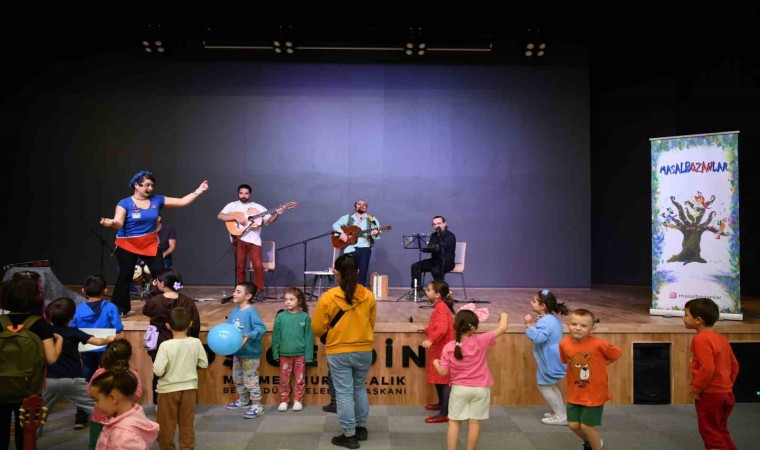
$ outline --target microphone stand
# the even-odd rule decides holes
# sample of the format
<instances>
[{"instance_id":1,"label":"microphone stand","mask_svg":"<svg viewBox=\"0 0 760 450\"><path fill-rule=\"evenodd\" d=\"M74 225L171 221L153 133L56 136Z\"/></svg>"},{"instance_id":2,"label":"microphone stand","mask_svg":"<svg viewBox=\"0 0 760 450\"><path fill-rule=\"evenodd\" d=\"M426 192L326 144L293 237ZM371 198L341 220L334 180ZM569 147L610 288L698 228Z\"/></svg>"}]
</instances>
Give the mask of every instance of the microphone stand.
<instances>
[{"instance_id":1,"label":"microphone stand","mask_svg":"<svg viewBox=\"0 0 760 450\"><path fill-rule=\"evenodd\" d=\"M418 249L418 262L421 261L422 242L428 242L425 238L429 234L421 233L416 234L402 236L404 249ZM414 295L415 303L417 302L416 295L418 288L417 284L417 280L415 278L413 288L396 299L397 302L411 295Z\"/></svg>"},{"instance_id":2,"label":"microphone stand","mask_svg":"<svg viewBox=\"0 0 760 450\"><path fill-rule=\"evenodd\" d=\"M331 230L331 231L308 238L301 241L278 248L277 251L279 251L301 244L303 245L303 267L304 271L303 280L303 290L305 295L314 296L307 293L306 284L307 258L307 245L309 241L317 239L325 236L334 234L335 232Z\"/></svg>"},{"instance_id":3,"label":"microphone stand","mask_svg":"<svg viewBox=\"0 0 760 450\"><path fill-rule=\"evenodd\" d=\"M112 253L116 250L112 247L93 229L90 229L91 233L99 240L101 246L100 249L100 270L99 274L103 277L103 270L105 254L105 249L108 248Z\"/></svg>"},{"instance_id":4,"label":"microphone stand","mask_svg":"<svg viewBox=\"0 0 760 450\"><path fill-rule=\"evenodd\" d=\"M436 227L435 232L438 236L440 256L441 276L445 278L445 273L444 271L445 267L444 263L445 261L444 257L445 249L445 245L442 238L442 234L440 228ZM423 305L418 307L420 309L425 309L435 307L432 305ZM432 277L432 272L431 275Z\"/></svg>"}]
</instances>

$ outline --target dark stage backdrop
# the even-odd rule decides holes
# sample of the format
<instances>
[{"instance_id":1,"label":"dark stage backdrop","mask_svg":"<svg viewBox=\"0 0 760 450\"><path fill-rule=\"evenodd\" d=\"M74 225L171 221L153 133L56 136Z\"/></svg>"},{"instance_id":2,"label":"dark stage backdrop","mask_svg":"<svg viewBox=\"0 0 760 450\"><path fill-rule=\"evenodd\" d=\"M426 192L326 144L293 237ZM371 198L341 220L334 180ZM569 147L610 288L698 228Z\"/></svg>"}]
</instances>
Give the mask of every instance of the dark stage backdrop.
<instances>
[{"instance_id":1,"label":"dark stage backdrop","mask_svg":"<svg viewBox=\"0 0 760 450\"><path fill-rule=\"evenodd\" d=\"M401 235L428 231L432 215L444 215L459 240L468 242L466 279L471 286L585 287L590 285L590 169L589 82L587 70L555 67L247 64L239 63L133 63L100 61L58 63L32 78L6 103L5 114L13 153L2 262L52 258L55 273L64 283L76 284L99 270L101 246L92 229L112 244L115 232L98 226L100 216L112 217L117 201L131 194L128 182L133 173L145 169L156 173L158 194L180 197L192 191L205 178L212 188L186 209L164 209L165 222L175 225L179 234L175 263L189 284L230 285L233 281L233 263L224 226L215 216L227 202L235 200L238 183L252 184L254 200L268 207L293 200L300 204L264 230L263 237L281 247L327 232L338 217L351 211L355 199L367 199L370 212L394 228L377 242L370 269L388 275L392 286L409 285L409 265L418 259L418 252L403 249ZM302 281L304 246L279 251L276 284L299 285ZM308 243L308 269L328 268L332 249L326 236ZM116 260L106 251L104 273L111 282L115 279Z\"/></svg>"}]
</instances>

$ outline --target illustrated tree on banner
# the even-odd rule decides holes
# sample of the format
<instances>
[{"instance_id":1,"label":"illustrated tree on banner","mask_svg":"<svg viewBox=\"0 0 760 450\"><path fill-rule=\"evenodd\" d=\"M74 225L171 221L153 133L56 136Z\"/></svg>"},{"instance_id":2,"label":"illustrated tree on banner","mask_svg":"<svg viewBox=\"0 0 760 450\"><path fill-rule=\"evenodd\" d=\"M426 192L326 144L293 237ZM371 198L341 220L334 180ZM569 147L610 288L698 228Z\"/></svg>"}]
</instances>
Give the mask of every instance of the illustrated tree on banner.
<instances>
[{"instance_id":1,"label":"illustrated tree on banner","mask_svg":"<svg viewBox=\"0 0 760 450\"><path fill-rule=\"evenodd\" d=\"M712 211L704 218L710 206L715 200L715 194L707 202L699 190L694 197L694 202L687 200L681 204L671 195L670 200L678 212L677 216L670 207L660 215L663 219L663 226L680 231L683 235L681 252L670 257L666 262L681 262L685 265L693 262L708 263L701 255L701 242L702 236L706 231L715 234L717 239L729 235L725 231L725 220L719 220L712 224L716 212Z\"/></svg>"},{"instance_id":2,"label":"illustrated tree on banner","mask_svg":"<svg viewBox=\"0 0 760 450\"><path fill-rule=\"evenodd\" d=\"M741 303L740 268L738 156L738 132L718 133L651 139L651 162L652 304L649 314L670 316L683 315L684 303L693 298L709 298L717 304L723 319L742 320Z\"/></svg>"}]
</instances>

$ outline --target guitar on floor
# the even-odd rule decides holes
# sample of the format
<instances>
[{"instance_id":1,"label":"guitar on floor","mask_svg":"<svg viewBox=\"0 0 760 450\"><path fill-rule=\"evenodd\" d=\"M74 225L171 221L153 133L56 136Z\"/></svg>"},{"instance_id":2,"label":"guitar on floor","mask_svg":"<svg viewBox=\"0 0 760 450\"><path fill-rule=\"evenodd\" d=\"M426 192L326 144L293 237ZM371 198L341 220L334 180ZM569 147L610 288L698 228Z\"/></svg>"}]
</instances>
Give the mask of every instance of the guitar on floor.
<instances>
[{"instance_id":1,"label":"guitar on floor","mask_svg":"<svg viewBox=\"0 0 760 450\"><path fill-rule=\"evenodd\" d=\"M36 439L36 432L40 425L45 424L47 419L48 409L45 405L44 401L39 395L33 395L25 398L19 412L19 419L24 431L24 441L23 450L37 450Z\"/></svg>"},{"instance_id":2,"label":"guitar on floor","mask_svg":"<svg viewBox=\"0 0 760 450\"><path fill-rule=\"evenodd\" d=\"M36 260L34 261L23 262L17 263L13 263L1 266L3 271L16 267L51 267L52 265L50 260Z\"/></svg>"},{"instance_id":3,"label":"guitar on floor","mask_svg":"<svg viewBox=\"0 0 760 450\"><path fill-rule=\"evenodd\" d=\"M342 231L349 237L346 242L341 241L338 234L333 234L332 239L332 243L335 248L341 249L345 249L347 246L356 244L358 237L370 235L371 231L376 229L383 232L392 230L392 225L386 225L372 228L368 230L363 230L358 226L354 225L352 226L341 226Z\"/></svg>"},{"instance_id":4,"label":"guitar on floor","mask_svg":"<svg viewBox=\"0 0 760 450\"><path fill-rule=\"evenodd\" d=\"M230 234L237 237L241 236L251 229L257 228L261 226L265 216L274 214L279 209L287 210L297 207L297 202L292 201L272 209L251 215L248 215L242 212L232 212L228 214L241 218L245 220L244 224L239 224L236 220L225 221L225 224Z\"/></svg>"}]
</instances>

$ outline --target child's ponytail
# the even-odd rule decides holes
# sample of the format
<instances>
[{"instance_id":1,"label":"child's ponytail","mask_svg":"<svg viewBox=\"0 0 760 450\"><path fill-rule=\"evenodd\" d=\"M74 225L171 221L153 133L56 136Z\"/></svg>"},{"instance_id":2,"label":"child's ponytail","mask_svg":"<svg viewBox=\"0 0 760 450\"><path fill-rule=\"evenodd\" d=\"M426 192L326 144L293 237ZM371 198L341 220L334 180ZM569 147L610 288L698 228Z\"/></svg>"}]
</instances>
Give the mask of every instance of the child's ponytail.
<instances>
[{"instance_id":1,"label":"child's ponytail","mask_svg":"<svg viewBox=\"0 0 760 450\"><path fill-rule=\"evenodd\" d=\"M473 332L478 328L479 320L476 314L472 311L463 309L458 312L457 313L454 319L454 327L456 334L456 342L454 352L455 358L459 360L464 359L461 350L461 336L467 333Z\"/></svg>"}]
</instances>

